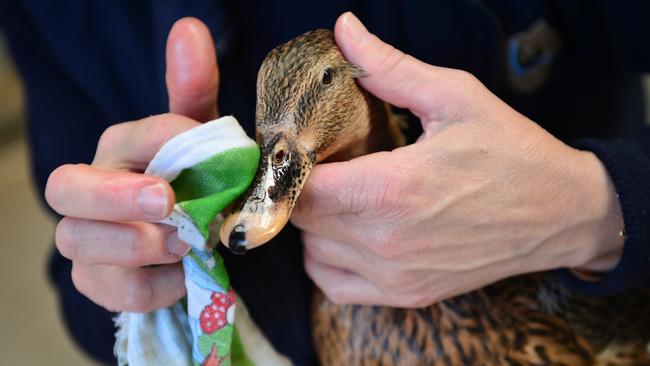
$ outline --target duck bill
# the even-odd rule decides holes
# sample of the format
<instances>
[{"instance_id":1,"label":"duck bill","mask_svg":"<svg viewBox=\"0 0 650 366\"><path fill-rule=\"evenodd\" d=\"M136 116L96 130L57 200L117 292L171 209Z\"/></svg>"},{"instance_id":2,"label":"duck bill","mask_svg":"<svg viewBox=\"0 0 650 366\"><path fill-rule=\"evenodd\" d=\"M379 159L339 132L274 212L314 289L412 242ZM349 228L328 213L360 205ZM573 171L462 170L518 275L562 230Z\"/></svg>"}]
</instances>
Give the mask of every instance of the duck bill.
<instances>
[{"instance_id":1,"label":"duck bill","mask_svg":"<svg viewBox=\"0 0 650 366\"><path fill-rule=\"evenodd\" d=\"M262 145L262 152L259 166L253 183L242 197L235 203L233 211L226 217L220 229L220 239L234 254L245 254L247 250L251 249L266 243L276 236L287 223L301 189L313 165L313 160L310 155L290 146L284 141L277 141L269 146Z\"/></svg>"}]
</instances>

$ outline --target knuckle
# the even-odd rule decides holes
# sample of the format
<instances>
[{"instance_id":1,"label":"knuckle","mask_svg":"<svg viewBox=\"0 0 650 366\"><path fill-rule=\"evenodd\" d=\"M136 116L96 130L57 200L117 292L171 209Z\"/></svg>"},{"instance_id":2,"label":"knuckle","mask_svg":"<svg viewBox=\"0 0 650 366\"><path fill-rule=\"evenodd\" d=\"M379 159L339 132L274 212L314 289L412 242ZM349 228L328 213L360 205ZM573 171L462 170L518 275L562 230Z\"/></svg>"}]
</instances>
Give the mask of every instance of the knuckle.
<instances>
[{"instance_id":1,"label":"knuckle","mask_svg":"<svg viewBox=\"0 0 650 366\"><path fill-rule=\"evenodd\" d=\"M97 188L95 195L96 204L100 207L104 207L108 213L117 206L122 207L129 204L127 198L132 198L129 194L128 186L125 185L124 181L109 179L101 183Z\"/></svg>"},{"instance_id":2,"label":"knuckle","mask_svg":"<svg viewBox=\"0 0 650 366\"><path fill-rule=\"evenodd\" d=\"M409 284L411 278L408 274L400 271L381 271L380 274L379 284L383 289L394 291L398 291Z\"/></svg>"},{"instance_id":3,"label":"knuckle","mask_svg":"<svg viewBox=\"0 0 650 366\"><path fill-rule=\"evenodd\" d=\"M146 262L147 250L146 251L147 243L150 241L151 235L145 226L128 226L119 231L119 238L124 244L124 248L123 259L126 265L137 266Z\"/></svg>"},{"instance_id":4,"label":"knuckle","mask_svg":"<svg viewBox=\"0 0 650 366\"><path fill-rule=\"evenodd\" d=\"M296 201L294 208L291 214L291 223L295 226L299 228L304 228L309 225L312 218L311 214L313 211L313 202L303 197L302 193Z\"/></svg>"},{"instance_id":5,"label":"knuckle","mask_svg":"<svg viewBox=\"0 0 650 366\"><path fill-rule=\"evenodd\" d=\"M152 117L146 119L145 128L145 134L148 138L141 140L141 143L145 145L145 149L151 151L158 151L161 146L178 134L196 125L200 124L185 117L177 114L169 113L165 113L160 115Z\"/></svg>"},{"instance_id":6,"label":"knuckle","mask_svg":"<svg viewBox=\"0 0 650 366\"><path fill-rule=\"evenodd\" d=\"M349 193L348 200L349 210L353 213L359 213L366 212L368 207L368 196L369 194L368 185L363 181L358 184L352 186Z\"/></svg>"},{"instance_id":7,"label":"knuckle","mask_svg":"<svg viewBox=\"0 0 650 366\"><path fill-rule=\"evenodd\" d=\"M435 111L432 110L427 118L429 120L455 121L464 120L472 115L483 111L482 107L478 106L475 101L483 95L486 89L480 81L471 73L460 69L447 69L446 86L447 92L438 99L437 103L440 107ZM458 106L463 106L463 108L458 108Z\"/></svg>"},{"instance_id":8,"label":"knuckle","mask_svg":"<svg viewBox=\"0 0 650 366\"><path fill-rule=\"evenodd\" d=\"M296 200L294 208L292 212L292 221L307 222L311 220L316 212L315 208L316 203L316 198L319 194L318 190L320 189L318 182L313 182L308 185L306 184L301 191Z\"/></svg>"},{"instance_id":9,"label":"knuckle","mask_svg":"<svg viewBox=\"0 0 650 366\"><path fill-rule=\"evenodd\" d=\"M124 126L121 124L116 124L110 126L104 130L99 139L98 144L98 150L102 150L109 151L115 147L116 143L119 139L120 131Z\"/></svg>"},{"instance_id":10,"label":"knuckle","mask_svg":"<svg viewBox=\"0 0 650 366\"><path fill-rule=\"evenodd\" d=\"M367 246L372 254L381 259L388 260L393 260L399 258L403 253L402 245L399 245L400 241L394 240L395 235L392 229L385 229L376 231L376 237L372 240L372 244Z\"/></svg>"},{"instance_id":11,"label":"knuckle","mask_svg":"<svg viewBox=\"0 0 650 366\"><path fill-rule=\"evenodd\" d=\"M392 169L387 169L379 174L379 178L376 182L375 191L375 208L383 212L388 208L395 204L398 193L396 187L399 183L400 179L395 179Z\"/></svg>"},{"instance_id":12,"label":"knuckle","mask_svg":"<svg viewBox=\"0 0 650 366\"><path fill-rule=\"evenodd\" d=\"M319 245L316 244L306 237L303 237L303 245L304 255L308 257L309 258L321 258L322 251Z\"/></svg>"},{"instance_id":13,"label":"knuckle","mask_svg":"<svg viewBox=\"0 0 650 366\"><path fill-rule=\"evenodd\" d=\"M374 204L378 213L385 218L389 218L393 216L393 214L400 205L399 194L399 183L386 180L377 186L378 188L374 198Z\"/></svg>"},{"instance_id":14,"label":"knuckle","mask_svg":"<svg viewBox=\"0 0 650 366\"><path fill-rule=\"evenodd\" d=\"M121 305L122 310L131 311L137 311L137 312L150 310L153 303L154 295L152 285L147 276L139 272L135 272L133 277L128 280L124 285L124 292L121 300L122 306Z\"/></svg>"},{"instance_id":15,"label":"knuckle","mask_svg":"<svg viewBox=\"0 0 650 366\"><path fill-rule=\"evenodd\" d=\"M321 290L328 300L337 305L342 305L348 303L348 299L339 286L333 285L322 278L323 277L315 268L314 260L312 259L309 260L305 259L305 268L307 273L317 286Z\"/></svg>"},{"instance_id":16,"label":"knuckle","mask_svg":"<svg viewBox=\"0 0 650 366\"><path fill-rule=\"evenodd\" d=\"M95 160L94 164L109 160L118 146L120 141L124 135L123 131L127 123L120 123L108 127L101 135L98 142L95 156Z\"/></svg>"},{"instance_id":17,"label":"knuckle","mask_svg":"<svg viewBox=\"0 0 650 366\"><path fill-rule=\"evenodd\" d=\"M333 303L337 305L345 305L350 303L350 299L348 295L339 289L335 288L324 288L326 289L322 289L328 299Z\"/></svg>"},{"instance_id":18,"label":"knuckle","mask_svg":"<svg viewBox=\"0 0 650 366\"><path fill-rule=\"evenodd\" d=\"M64 202L64 194L73 169L74 169L75 165L69 164L65 164L55 169L49 176L46 184L45 193L45 197L46 201L51 208L58 212Z\"/></svg>"},{"instance_id":19,"label":"knuckle","mask_svg":"<svg viewBox=\"0 0 650 366\"><path fill-rule=\"evenodd\" d=\"M80 265L77 263L73 262L71 273L71 277L74 287L82 294L94 302L103 306L105 306L101 297L97 297L105 293L104 291L96 292L97 288L102 285L88 279L94 277L89 274L93 267L88 267ZM107 296L107 298L111 298L111 296Z\"/></svg>"},{"instance_id":20,"label":"knuckle","mask_svg":"<svg viewBox=\"0 0 650 366\"><path fill-rule=\"evenodd\" d=\"M454 73L454 78L460 82L462 84L468 86L474 86L480 83L479 79L471 73L467 71L458 69L454 69L452 72Z\"/></svg>"},{"instance_id":21,"label":"knuckle","mask_svg":"<svg viewBox=\"0 0 650 366\"><path fill-rule=\"evenodd\" d=\"M71 272L71 277L73 284L78 291L87 296L87 289L85 285L85 281L83 281L83 272L77 264L73 263L72 269Z\"/></svg>"},{"instance_id":22,"label":"knuckle","mask_svg":"<svg viewBox=\"0 0 650 366\"><path fill-rule=\"evenodd\" d=\"M407 57L407 55L401 51L389 45L385 45L383 49L383 55L377 63L377 69L381 71L385 74L389 74L395 70L397 70Z\"/></svg>"},{"instance_id":23,"label":"knuckle","mask_svg":"<svg viewBox=\"0 0 650 366\"><path fill-rule=\"evenodd\" d=\"M404 202L410 191L404 176L410 176L404 173L409 170L408 165L410 163L409 159L400 159L399 163L390 159L385 166L383 173L378 181L378 193L376 196L376 207L383 218L395 218L400 216L404 211Z\"/></svg>"},{"instance_id":24,"label":"knuckle","mask_svg":"<svg viewBox=\"0 0 650 366\"><path fill-rule=\"evenodd\" d=\"M55 229L55 244L61 255L69 259L78 259L78 245L76 245L74 232L77 231L78 220L66 217L60 220Z\"/></svg>"},{"instance_id":25,"label":"knuckle","mask_svg":"<svg viewBox=\"0 0 650 366\"><path fill-rule=\"evenodd\" d=\"M402 297L404 302L399 307L410 308L422 308L430 306L433 302L431 296L425 294L419 293L414 293L407 296Z\"/></svg>"},{"instance_id":26,"label":"knuckle","mask_svg":"<svg viewBox=\"0 0 650 366\"><path fill-rule=\"evenodd\" d=\"M395 258L402 254L402 250L404 246L405 239L403 236L402 231L398 228L390 226L383 230L383 237L380 242L386 253L390 258Z\"/></svg>"},{"instance_id":27,"label":"knuckle","mask_svg":"<svg viewBox=\"0 0 650 366\"><path fill-rule=\"evenodd\" d=\"M123 219L138 219L142 217L140 209L137 202L138 186L138 178L127 177L126 179L122 179L119 175L115 175L108 178L94 187L90 197L91 202L87 204L96 207L96 214L105 217L112 221Z\"/></svg>"},{"instance_id":28,"label":"knuckle","mask_svg":"<svg viewBox=\"0 0 650 366\"><path fill-rule=\"evenodd\" d=\"M398 290L403 287L406 286L409 282L410 278L407 273L401 272L395 272L388 280L386 284L391 288L394 289Z\"/></svg>"}]
</instances>

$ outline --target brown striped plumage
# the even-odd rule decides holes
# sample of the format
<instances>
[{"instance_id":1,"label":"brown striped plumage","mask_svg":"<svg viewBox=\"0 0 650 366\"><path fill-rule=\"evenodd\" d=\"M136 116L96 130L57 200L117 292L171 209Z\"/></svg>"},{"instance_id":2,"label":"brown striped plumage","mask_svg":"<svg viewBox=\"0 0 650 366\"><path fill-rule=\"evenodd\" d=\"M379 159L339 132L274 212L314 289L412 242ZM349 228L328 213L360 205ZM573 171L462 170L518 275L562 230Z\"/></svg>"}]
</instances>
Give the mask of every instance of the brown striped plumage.
<instances>
[{"instance_id":1,"label":"brown striped plumage","mask_svg":"<svg viewBox=\"0 0 650 366\"><path fill-rule=\"evenodd\" d=\"M572 293L550 274L535 274L508 279L482 289L420 309L401 309L333 304L318 290L315 295L312 314L314 340L320 362L326 365L650 365L650 291L632 290L615 297L592 298ZM364 74L359 68L347 63L336 46L330 31L318 30L303 35L271 51L261 67L258 79L257 138L262 148L262 167L253 186L261 185L271 170L276 184L265 191L255 186L243 197L239 207L268 195L280 209L290 211L312 165L322 160L341 160L383 149L390 149L404 144L398 128L399 119L393 115L389 107L360 88L354 79ZM294 157L275 167L278 150ZM334 71L334 81L329 80L323 70Z\"/></svg>"},{"instance_id":2,"label":"brown striped plumage","mask_svg":"<svg viewBox=\"0 0 650 366\"><path fill-rule=\"evenodd\" d=\"M420 309L402 309L332 304L319 291L315 296L312 314L314 339L322 365L596 365L650 365L648 346L650 339L650 296L647 291L631 291L614 297L590 298L571 293L551 276L542 274L523 276L505 280L491 286Z\"/></svg>"}]
</instances>

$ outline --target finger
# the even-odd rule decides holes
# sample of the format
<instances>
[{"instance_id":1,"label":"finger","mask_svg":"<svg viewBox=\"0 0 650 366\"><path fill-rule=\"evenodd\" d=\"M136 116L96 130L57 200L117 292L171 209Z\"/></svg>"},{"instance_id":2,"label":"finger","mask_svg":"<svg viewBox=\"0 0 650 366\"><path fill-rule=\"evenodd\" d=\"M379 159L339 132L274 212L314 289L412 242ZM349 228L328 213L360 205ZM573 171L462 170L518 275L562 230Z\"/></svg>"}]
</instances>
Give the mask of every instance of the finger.
<instances>
[{"instance_id":1,"label":"finger","mask_svg":"<svg viewBox=\"0 0 650 366\"><path fill-rule=\"evenodd\" d=\"M429 65L420 61L385 43L367 30L359 20L352 13L348 12L339 17L335 26L335 36L337 43L348 61L359 66L367 72L367 77L360 79L360 83L369 91L378 97L396 106L409 109L423 121L439 119L432 116L443 107L442 112L448 107L446 101L451 88L456 88L457 82L456 75L464 74L459 71Z\"/></svg>"},{"instance_id":2,"label":"finger","mask_svg":"<svg viewBox=\"0 0 650 366\"><path fill-rule=\"evenodd\" d=\"M81 262L73 262L72 279L75 286L80 292L96 303L112 311L147 312L170 306L175 303L185 295L184 276L181 263L169 264L147 268L126 268L117 266L99 265L88 265Z\"/></svg>"},{"instance_id":3,"label":"finger","mask_svg":"<svg viewBox=\"0 0 650 366\"><path fill-rule=\"evenodd\" d=\"M389 229L383 222L394 220L402 211L401 205L406 194L400 166L396 164L388 152L381 152L356 158L350 161L316 165L310 174L299 196L291 218L292 223L299 228L347 243L362 245L372 244Z\"/></svg>"},{"instance_id":4,"label":"finger","mask_svg":"<svg viewBox=\"0 0 650 366\"><path fill-rule=\"evenodd\" d=\"M346 244L310 233L303 233L304 254L315 259L318 263L344 271L359 275L384 293L389 292L397 296L407 295L425 290L426 285L436 273L429 270L425 271L414 271L404 268L404 264L400 261L383 259L366 250L360 249L352 245Z\"/></svg>"},{"instance_id":5,"label":"finger","mask_svg":"<svg viewBox=\"0 0 650 366\"><path fill-rule=\"evenodd\" d=\"M337 304L360 304L368 305L383 304L385 301L384 296L380 290L374 286L360 275L321 263L307 253L305 253L304 258L305 269L308 275L314 282L325 294L331 301Z\"/></svg>"},{"instance_id":6,"label":"finger","mask_svg":"<svg viewBox=\"0 0 650 366\"><path fill-rule=\"evenodd\" d=\"M49 205L57 212L62 215L95 220L120 221L153 220L165 218L171 212L174 201L174 194L168 183L159 177L119 171L109 171L82 164L76 165L63 165L50 174L46 185L45 197Z\"/></svg>"},{"instance_id":7,"label":"finger","mask_svg":"<svg viewBox=\"0 0 650 366\"><path fill-rule=\"evenodd\" d=\"M92 165L116 169L121 169L135 171L143 171L156 154L165 143L177 135L199 125L195 120L176 114L162 114L135 121L117 124L106 129L100 138L94 160Z\"/></svg>"},{"instance_id":8,"label":"finger","mask_svg":"<svg viewBox=\"0 0 650 366\"><path fill-rule=\"evenodd\" d=\"M292 215L291 220L291 224L309 235L320 238L316 242L317 247L313 248L314 251L326 250L332 251L327 255L333 257L340 254L338 248L327 248L325 243L321 243L323 241L337 243L338 245L350 247L350 250L360 254L355 255L350 252L351 257L353 261L359 260L358 255L373 256L373 252L369 249L374 241L376 236L381 234L376 231L370 222L367 221L355 214L335 214L326 216L304 215ZM355 267L347 261L345 265L340 264L347 269L351 269ZM328 264L336 264L332 263L328 259ZM331 261L336 260L332 257ZM369 262L369 259L363 259Z\"/></svg>"},{"instance_id":9,"label":"finger","mask_svg":"<svg viewBox=\"0 0 650 366\"><path fill-rule=\"evenodd\" d=\"M394 163L389 152L380 152L359 157L349 161L323 164L316 165L311 172L298 198L296 210L298 215L310 215L321 216L342 213L361 213L381 208L396 198L392 196L399 193L400 188L400 167Z\"/></svg>"},{"instance_id":10,"label":"finger","mask_svg":"<svg viewBox=\"0 0 650 366\"><path fill-rule=\"evenodd\" d=\"M171 29L167 42L166 59L167 63L166 80L169 98L169 104L170 112L180 114L201 122L209 121L217 117L217 103L219 79L219 74L214 43L209 30L204 23L195 18L184 18L177 21Z\"/></svg>"},{"instance_id":11,"label":"finger","mask_svg":"<svg viewBox=\"0 0 650 366\"><path fill-rule=\"evenodd\" d=\"M316 165L310 174L299 196L291 217L291 222L300 229L347 243L366 247L376 241L388 228L374 225L384 219L390 220L394 210L402 199L401 195L403 187L400 176L399 167L393 164L386 151L360 157L349 161Z\"/></svg>"},{"instance_id":12,"label":"finger","mask_svg":"<svg viewBox=\"0 0 650 366\"><path fill-rule=\"evenodd\" d=\"M317 258L319 262L327 265L332 266L362 275L367 278L368 272L374 272L370 269L375 265L376 261L371 258L369 254L364 254L353 246L345 244L327 237L309 232L302 232L302 240L305 252L309 253L310 257Z\"/></svg>"},{"instance_id":13,"label":"finger","mask_svg":"<svg viewBox=\"0 0 650 366\"><path fill-rule=\"evenodd\" d=\"M421 287L399 291L383 290L361 275L319 262L318 260L306 253L304 258L305 269L308 275L333 303L341 304L377 305L404 308L419 308L428 306L439 300L433 296L436 292ZM453 286L454 281L446 281L452 284L447 287ZM443 298L452 297L449 295Z\"/></svg>"},{"instance_id":14,"label":"finger","mask_svg":"<svg viewBox=\"0 0 650 366\"><path fill-rule=\"evenodd\" d=\"M172 227L147 223L135 222L119 223L87 220L65 217L58 223L55 234L55 240L57 248L63 256L74 261L78 261L88 264L108 264L132 267L137 267L178 262L189 250L189 246L181 241Z\"/></svg>"}]
</instances>

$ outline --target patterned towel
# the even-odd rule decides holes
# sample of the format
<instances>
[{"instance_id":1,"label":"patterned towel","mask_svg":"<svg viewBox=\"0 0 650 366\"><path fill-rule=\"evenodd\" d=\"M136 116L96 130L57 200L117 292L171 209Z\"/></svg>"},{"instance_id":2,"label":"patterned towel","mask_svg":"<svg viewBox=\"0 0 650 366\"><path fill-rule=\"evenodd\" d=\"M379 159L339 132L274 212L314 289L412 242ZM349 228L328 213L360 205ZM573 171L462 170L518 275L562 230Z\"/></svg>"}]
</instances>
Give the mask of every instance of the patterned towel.
<instances>
[{"instance_id":1,"label":"patterned towel","mask_svg":"<svg viewBox=\"0 0 650 366\"><path fill-rule=\"evenodd\" d=\"M148 313L122 313L115 319L117 327L115 350L119 365L139 366L150 365L164 366L217 365L290 365L289 361L275 351L250 318L242 302L233 291L222 259L214 249L218 242L218 230L223 218L218 213L245 191L252 181L259 161L259 150L255 142L247 136L234 117L228 116L204 124L177 136L165 144L151 162L144 173L161 176L169 181L176 194L176 204L171 215L159 222L177 227L179 237L193 248L182 260L187 291L187 298L171 307Z\"/></svg>"}]
</instances>

